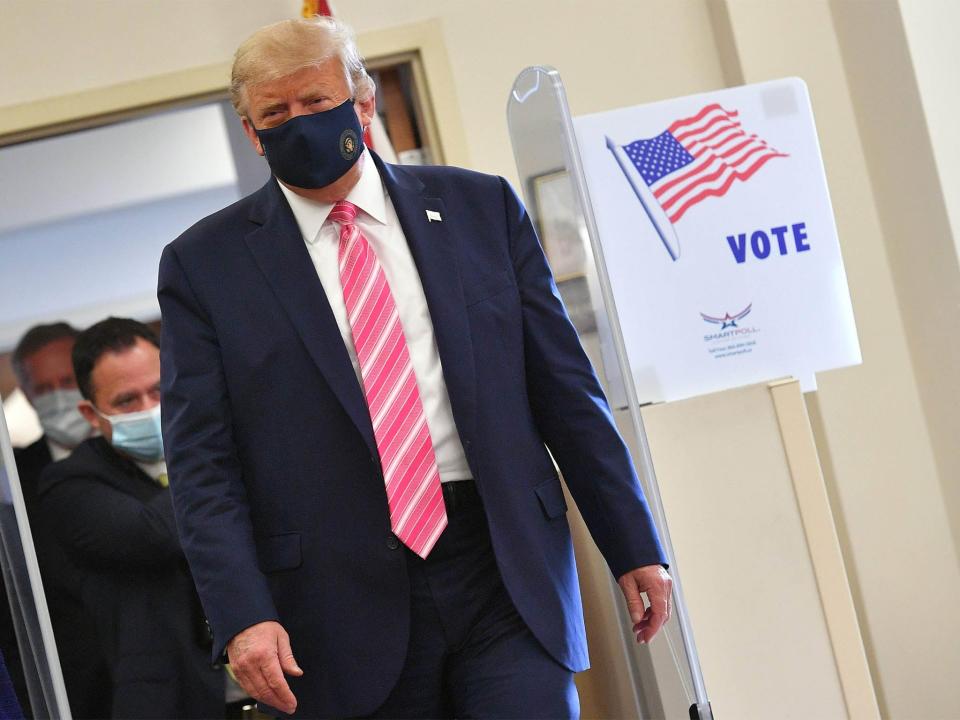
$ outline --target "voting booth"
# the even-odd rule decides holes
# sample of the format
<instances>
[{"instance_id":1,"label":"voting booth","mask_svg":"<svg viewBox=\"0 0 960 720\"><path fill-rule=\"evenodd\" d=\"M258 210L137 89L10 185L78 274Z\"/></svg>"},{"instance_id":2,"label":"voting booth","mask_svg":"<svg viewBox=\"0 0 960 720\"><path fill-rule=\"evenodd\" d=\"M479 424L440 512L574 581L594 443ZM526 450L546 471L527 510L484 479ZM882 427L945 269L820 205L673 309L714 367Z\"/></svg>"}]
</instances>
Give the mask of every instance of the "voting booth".
<instances>
[{"instance_id":1,"label":"voting booth","mask_svg":"<svg viewBox=\"0 0 960 720\"><path fill-rule=\"evenodd\" d=\"M619 590L578 516L571 512L593 668L577 677L585 717L704 718L847 718L880 717L802 392L815 390L815 372L860 362L859 346L809 100L802 80L788 79L572 119L558 72L548 67L531 67L519 74L508 99L507 116L522 192L570 315L605 387L621 431L631 449L668 556L674 583L674 616L649 646L636 646Z\"/></svg>"}]
</instances>

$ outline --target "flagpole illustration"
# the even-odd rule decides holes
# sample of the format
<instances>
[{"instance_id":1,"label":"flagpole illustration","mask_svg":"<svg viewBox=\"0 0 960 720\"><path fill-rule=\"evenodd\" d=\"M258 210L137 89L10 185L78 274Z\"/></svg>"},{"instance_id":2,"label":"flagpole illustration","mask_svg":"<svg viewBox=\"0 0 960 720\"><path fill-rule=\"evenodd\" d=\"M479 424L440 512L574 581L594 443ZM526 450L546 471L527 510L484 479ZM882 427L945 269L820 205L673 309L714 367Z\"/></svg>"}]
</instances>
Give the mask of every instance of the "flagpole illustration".
<instances>
[{"instance_id":1,"label":"flagpole illustration","mask_svg":"<svg viewBox=\"0 0 960 720\"><path fill-rule=\"evenodd\" d=\"M622 147L608 136L605 136L607 147L611 151L634 191L671 258L675 261L679 258L680 252L679 240L672 224L643 179L638 174L633 164L627 156Z\"/></svg>"}]
</instances>

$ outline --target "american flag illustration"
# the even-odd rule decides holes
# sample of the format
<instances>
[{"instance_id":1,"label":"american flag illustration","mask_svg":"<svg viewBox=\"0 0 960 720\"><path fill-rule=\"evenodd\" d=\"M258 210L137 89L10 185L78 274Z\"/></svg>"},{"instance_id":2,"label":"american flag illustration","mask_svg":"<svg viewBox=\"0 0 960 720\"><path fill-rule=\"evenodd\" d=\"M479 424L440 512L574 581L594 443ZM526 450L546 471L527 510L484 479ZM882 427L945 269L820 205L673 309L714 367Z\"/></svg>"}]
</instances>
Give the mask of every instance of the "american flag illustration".
<instances>
[{"instance_id":1,"label":"american flag illustration","mask_svg":"<svg viewBox=\"0 0 960 720\"><path fill-rule=\"evenodd\" d=\"M675 223L691 208L708 197L725 195L735 181L746 181L771 159L788 155L771 147L755 134L747 134L738 119L738 110L727 111L718 104L709 104L692 116L674 121L663 133L651 138L637 140L626 145L622 149L671 223Z\"/></svg>"}]
</instances>

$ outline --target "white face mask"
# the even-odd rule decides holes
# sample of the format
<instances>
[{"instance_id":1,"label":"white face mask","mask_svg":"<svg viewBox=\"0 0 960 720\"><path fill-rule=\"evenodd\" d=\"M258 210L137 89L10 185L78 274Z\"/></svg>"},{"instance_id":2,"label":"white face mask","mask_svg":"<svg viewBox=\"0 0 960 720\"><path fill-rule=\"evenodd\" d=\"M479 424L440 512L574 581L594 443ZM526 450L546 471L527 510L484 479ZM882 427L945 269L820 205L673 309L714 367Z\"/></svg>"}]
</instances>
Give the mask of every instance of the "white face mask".
<instances>
[{"instance_id":1,"label":"white face mask","mask_svg":"<svg viewBox=\"0 0 960 720\"><path fill-rule=\"evenodd\" d=\"M48 437L61 446L71 449L93 434L93 429L80 413L77 407L83 396L78 390L68 390L58 389L33 398L32 403L38 415L41 426Z\"/></svg>"}]
</instances>

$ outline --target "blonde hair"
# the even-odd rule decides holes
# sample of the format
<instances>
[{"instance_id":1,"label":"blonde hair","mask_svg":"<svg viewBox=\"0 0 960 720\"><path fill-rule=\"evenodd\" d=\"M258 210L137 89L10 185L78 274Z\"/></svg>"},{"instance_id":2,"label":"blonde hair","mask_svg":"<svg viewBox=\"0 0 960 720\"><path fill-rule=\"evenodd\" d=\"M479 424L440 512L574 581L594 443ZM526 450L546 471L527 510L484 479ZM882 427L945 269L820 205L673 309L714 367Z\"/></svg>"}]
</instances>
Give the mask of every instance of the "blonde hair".
<instances>
[{"instance_id":1,"label":"blonde hair","mask_svg":"<svg viewBox=\"0 0 960 720\"><path fill-rule=\"evenodd\" d=\"M242 118L246 113L246 87L287 76L304 68L319 65L333 57L339 58L354 98L363 102L375 93L375 85L364 67L363 60L356 46L353 31L348 25L328 16L319 16L309 19L290 19L263 27L241 44L235 53L231 76L230 95L234 109Z\"/></svg>"}]
</instances>

